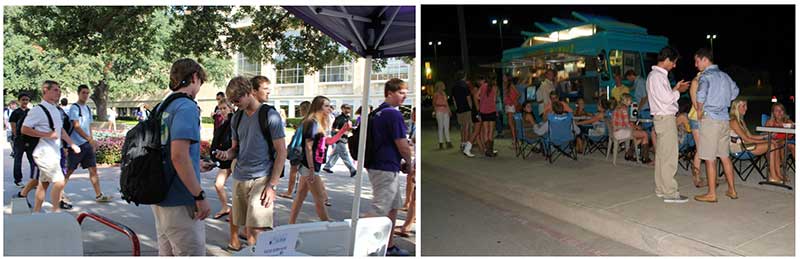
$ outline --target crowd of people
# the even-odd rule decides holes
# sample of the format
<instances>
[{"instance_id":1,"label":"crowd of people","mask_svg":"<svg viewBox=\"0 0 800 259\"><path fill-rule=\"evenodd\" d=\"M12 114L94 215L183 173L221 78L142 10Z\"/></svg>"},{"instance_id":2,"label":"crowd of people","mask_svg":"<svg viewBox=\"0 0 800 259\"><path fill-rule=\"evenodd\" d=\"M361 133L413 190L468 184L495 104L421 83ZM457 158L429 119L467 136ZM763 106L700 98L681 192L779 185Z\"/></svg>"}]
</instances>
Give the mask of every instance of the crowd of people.
<instances>
[{"instance_id":1,"label":"crowd of people","mask_svg":"<svg viewBox=\"0 0 800 259\"><path fill-rule=\"evenodd\" d=\"M239 238L241 229L249 246L255 246L257 235L274 227L274 206L276 197L294 199L288 224L295 224L302 205L309 191L314 198L317 213L321 221L330 221L326 207L331 205L320 172L333 173L332 168L339 159L343 160L352 178L358 173L348 148L348 140L360 123L360 116L353 126L350 105L342 105L340 115L334 116L335 108L328 97L318 96L300 105L303 117L296 129L299 155L289 156L295 149L286 139L286 122L280 112L268 104L271 81L262 75L249 78L239 76L229 80L225 92L217 93L217 106L212 116L214 120L214 136L211 142L211 157L200 157L200 110L195 100L207 77L203 66L191 59L180 59L173 64L169 73L171 95L184 95L189 98L175 98L164 107L156 106L154 112L162 128L161 143L165 152L165 171L167 179L174 179L162 201L151 206L155 220L159 255L206 255L205 218L213 214L201 185L200 173L219 167L214 186L220 201L220 210L211 216L217 220L229 215L230 239L226 249L236 252L244 247ZM89 171L97 202L109 202L113 198L101 192L96 167L97 144L92 135L92 109L86 104L91 89L84 84L77 88L79 99L65 111L58 106L62 88L58 82L47 80L42 85L43 102L30 109L31 95L22 92L6 112L6 121L11 133L9 139L13 146L15 186L23 187L21 167L23 153L28 155L32 179L14 196L24 198L36 186L34 212L41 212L46 189L52 184L51 196L52 212L73 208L61 191L79 164ZM363 163L372 186L371 216L385 216L390 218L395 234L408 237L415 211L413 141L412 127L406 124L403 114L399 109L408 94L408 86L401 79L392 79L385 82L383 103L374 111L369 107L368 147L371 153ZM287 192L278 194L276 188L280 181L287 159L291 165ZM387 255L409 255L408 251L398 248L390 237ZM393 226L400 209L409 211L409 218L403 226ZM227 178L234 178L230 206L225 187ZM400 171L408 174L406 191L400 189ZM136 114L140 121L146 121L152 114L144 107L149 112Z\"/></svg>"},{"instance_id":2,"label":"crowd of people","mask_svg":"<svg viewBox=\"0 0 800 259\"><path fill-rule=\"evenodd\" d=\"M691 83L683 80L673 84L668 77L669 71L675 68L680 57L677 50L668 46L659 51L657 62L647 76L639 76L632 69L623 73L628 85L619 73L614 75L615 86L609 93L596 95L596 113L586 112L583 96L573 97L574 111L569 96L558 88L568 80L556 77L556 71L547 69L540 73L541 77L521 78L505 73L502 78L502 97L499 93L495 79L483 77L471 82L463 72L458 72L449 97L446 93L446 85L437 81L433 101L437 123L439 149L451 148L449 132L449 117L455 113L461 132L461 153L468 157L474 157L475 143L486 157L495 157L499 153L494 147L494 123L502 123L503 112L507 116L513 149L518 149L519 137L534 138L548 135L548 118L554 115L571 114L575 119L572 124L578 153L584 152L589 138L610 135L619 140L630 140L623 157L627 160L655 166L655 194L669 203L682 203L688 201L687 197L680 195L674 178L679 162L679 148L690 136L695 144L695 155L691 159L692 181L697 188L708 187L708 193L694 197L696 201L716 202L717 171L716 160L720 158L728 188L725 196L736 199L732 162L730 156L742 152L751 152L755 157L769 153L769 182L780 183L788 181L781 172L785 146L794 155L793 134L773 133L768 144L767 135L750 133L744 119L748 102L739 96L739 88L733 80L715 64L713 54L707 49L698 49L693 56L694 65L699 71ZM774 103L771 108L766 127L782 127L793 124L781 103ZM518 127L513 119L516 114L522 118L523 132L517 132ZM680 96L688 90L690 98L679 105ZM701 173L701 159L706 163L705 181ZM497 111L498 104L502 104L503 110ZM450 99L455 107L451 110Z\"/></svg>"}]
</instances>

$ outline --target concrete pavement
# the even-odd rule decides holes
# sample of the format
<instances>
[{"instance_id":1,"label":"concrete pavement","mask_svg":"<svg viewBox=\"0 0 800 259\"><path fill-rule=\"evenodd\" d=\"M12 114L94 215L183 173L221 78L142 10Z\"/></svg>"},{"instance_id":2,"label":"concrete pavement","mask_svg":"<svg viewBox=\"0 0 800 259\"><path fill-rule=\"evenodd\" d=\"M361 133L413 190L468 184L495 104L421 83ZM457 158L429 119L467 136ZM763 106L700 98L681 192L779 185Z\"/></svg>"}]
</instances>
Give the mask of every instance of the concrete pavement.
<instances>
[{"instance_id":1,"label":"concrete pavement","mask_svg":"<svg viewBox=\"0 0 800 259\"><path fill-rule=\"evenodd\" d=\"M714 204L702 203L691 200L685 204L666 204L654 194L653 168L622 163L615 167L601 155L580 156L577 162L561 156L552 166L539 155L523 160L514 156L509 139L499 139L495 147L501 154L495 158L476 157L467 158L458 152L458 148L438 151L435 132L429 127L424 127L422 142L422 218L432 214L449 213L449 209L430 205L424 200L431 199L425 184L429 181L441 183L475 197L494 195L510 201L504 208L524 207L538 211L648 253L662 255L794 255L794 192L767 186L757 186L758 175L751 176L747 183L736 181L739 200L732 200L724 196L724 183L717 189L719 202ZM688 172L681 172L676 176L681 194L690 197L704 193L706 188L698 189L693 186ZM429 250L427 240L428 231L426 227L422 247L425 256ZM451 136L455 145L459 142L458 131L453 128ZM447 241L454 244L464 239L481 239L480 235ZM488 244L496 241L485 238L484 243Z\"/></svg>"},{"instance_id":2,"label":"concrete pavement","mask_svg":"<svg viewBox=\"0 0 800 259\"><path fill-rule=\"evenodd\" d=\"M128 226L136 232L141 242L141 255L157 255L157 247L153 214L149 205L136 206L121 200L118 188L120 171L118 167L98 168L103 192L112 196L114 200L109 203L99 204L94 201L94 192L88 178L88 170L78 169L72 176L66 188L67 196L72 200L75 207L68 212L76 216L81 212L92 212L104 216ZM122 234L91 220L85 220L82 227L84 246L84 254L89 255L111 255L122 256L131 254L131 242ZM334 174L322 174L332 206L327 208L330 217L335 221L339 221L350 218L353 201L354 183L342 161L333 168ZM228 223L223 219L215 220L210 217L205 220L207 235L207 255L231 255L223 249L228 243ZM3 193L4 217L9 217L11 208L10 204L12 195L21 190L13 185L13 160L9 157L10 149L5 145L3 155ZM210 172L201 174L201 183L211 205L212 215L221 208L214 186L216 170ZM275 225L287 225L292 200L278 197L275 207ZM298 223L314 222L319 220L314 210L313 197L309 194L298 217ZM370 182L365 174L362 183L361 213L367 213L372 196ZM415 234L408 238L398 238L396 242L402 248L410 251L414 255L416 246ZM277 191L282 192L287 189L288 174L282 179ZM400 211L397 223L402 225L407 213ZM43 207L47 212L51 208L48 195ZM232 187L230 178L226 186L229 198ZM23 173L27 170L27 162L23 158ZM405 189L405 177L401 178L401 189ZM28 198L32 204L34 200L32 190ZM27 173L24 173L24 181L28 182Z\"/></svg>"}]
</instances>

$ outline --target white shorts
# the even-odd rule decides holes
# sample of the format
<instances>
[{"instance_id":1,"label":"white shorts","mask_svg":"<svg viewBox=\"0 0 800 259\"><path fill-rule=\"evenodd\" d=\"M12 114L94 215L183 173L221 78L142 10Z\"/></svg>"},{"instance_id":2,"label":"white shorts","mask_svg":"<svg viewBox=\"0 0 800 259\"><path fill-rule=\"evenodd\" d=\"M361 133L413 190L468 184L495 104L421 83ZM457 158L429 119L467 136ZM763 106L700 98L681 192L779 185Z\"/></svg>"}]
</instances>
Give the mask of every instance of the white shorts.
<instances>
[{"instance_id":1,"label":"white shorts","mask_svg":"<svg viewBox=\"0 0 800 259\"><path fill-rule=\"evenodd\" d=\"M515 113L516 111L515 106L511 105L506 105L505 107L504 105L506 113Z\"/></svg>"},{"instance_id":2,"label":"white shorts","mask_svg":"<svg viewBox=\"0 0 800 259\"><path fill-rule=\"evenodd\" d=\"M47 152L34 152L33 156L35 164L36 164L40 172L39 177L39 182L47 182L51 183L56 182L62 182L65 180L64 176L60 162L60 158L56 156L52 155L48 155Z\"/></svg>"},{"instance_id":3,"label":"white shorts","mask_svg":"<svg viewBox=\"0 0 800 259\"><path fill-rule=\"evenodd\" d=\"M621 129L615 130L614 135L615 138L618 139L628 139L632 137L632 130L628 128L623 128L625 129Z\"/></svg>"}]
</instances>

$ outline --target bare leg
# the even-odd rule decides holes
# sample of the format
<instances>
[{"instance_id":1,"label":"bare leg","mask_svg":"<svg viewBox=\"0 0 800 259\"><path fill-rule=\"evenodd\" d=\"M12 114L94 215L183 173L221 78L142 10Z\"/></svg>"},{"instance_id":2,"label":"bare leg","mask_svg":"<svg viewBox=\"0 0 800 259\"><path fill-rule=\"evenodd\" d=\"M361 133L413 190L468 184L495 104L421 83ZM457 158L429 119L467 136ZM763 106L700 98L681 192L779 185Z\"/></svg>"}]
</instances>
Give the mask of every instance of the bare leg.
<instances>
[{"instance_id":1,"label":"bare leg","mask_svg":"<svg viewBox=\"0 0 800 259\"><path fill-rule=\"evenodd\" d=\"M228 177L230 173L230 169L219 169L215 182L215 189L218 195L221 206L219 212L217 212L215 216L226 212L230 213L230 208L227 202L228 201L227 194L225 190L225 184Z\"/></svg>"},{"instance_id":2,"label":"bare leg","mask_svg":"<svg viewBox=\"0 0 800 259\"><path fill-rule=\"evenodd\" d=\"M230 232L229 230L230 238L230 242L229 244L231 247L236 249L241 248L241 243L238 234L239 227L233 224L233 220L229 221Z\"/></svg>"},{"instance_id":3,"label":"bare leg","mask_svg":"<svg viewBox=\"0 0 800 259\"><path fill-rule=\"evenodd\" d=\"M734 183L735 179L734 179L732 162L728 156L720 157L722 164L727 183L728 187L728 194L732 194L735 195L736 193Z\"/></svg>"},{"instance_id":4,"label":"bare leg","mask_svg":"<svg viewBox=\"0 0 800 259\"><path fill-rule=\"evenodd\" d=\"M99 182L99 176L97 172L97 168L95 167L90 167L89 170L90 177L90 181L94 189L96 198L97 197L99 197L102 193ZM66 179L65 182L66 184Z\"/></svg>"},{"instance_id":5,"label":"bare leg","mask_svg":"<svg viewBox=\"0 0 800 259\"><path fill-rule=\"evenodd\" d=\"M324 203L326 200L324 183L323 183L321 178L317 175L310 176L315 178L314 183L312 183L310 187L310 191L314 199L316 211L321 221L328 221L329 219Z\"/></svg>"},{"instance_id":6,"label":"bare leg","mask_svg":"<svg viewBox=\"0 0 800 259\"><path fill-rule=\"evenodd\" d=\"M250 227L246 227L247 231L247 236L248 242L250 246L255 246L257 238L259 234L265 231L269 228L260 228Z\"/></svg>"},{"instance_id":7,"label":"bare leg","mask_svg":"<svg viewBox=\"0 0 800 259\"><path fill-rule=\"evenodd\" d=\"M36 189L35 196L35 200L33 212L37 213L41 212L42 205L44 201L46 193L47 188L49 187L49 183L47 182L41 182L37 181L38 183L38 188ZM58 204L53 204L54 208L58 206Z\"/></svg>"},{"instance_id":8,"label":"bare leg","mask_svg":"<svg viewBox=\"0 0 800 259\"><path fill-rule=\"evenodd\" d=\"M712 159L708 160L705 160L706 165L706 169L708 184L708 191L704 196L707 198L712 199L716 199L716 179L717 181L716 173L717 175L716 166L716 159Z\"/></svg>"},{"instance_id":9,"label":"bare leg","mask_svg":"<svg viewBox=\"0 0 800 259\"><path fill-rule=\"evenodd\" d=\"M64 181L53 182L53 188L50 193L51 195L51 203L53 206L52 211L54 212L58 212L61 210L59 206L59 202L61 201L62 192L64 188ZM38 194L38 189L37 192Z\"/></svg>"},{"instance_id":10,"label":"bare leg","mask_svg":"<svg viewBox=\"0 0 800 259\"><path fill-rule=\"evenodd\" d=\"M294 190L295 183L297 179L297 177L299 165L294 165L290 167L290 173L287 191L278 195L287 198L291 198Z\"/></svg>"},{"instance_id":11,"label":"bare leg","mask_svg":"<svg viewBox=\"0 0 800 259\"><path fill-rule=\"evenodd\" d=\"M291 210L288 224L295 224L299 213L302 207L302 205L307 195L309 188L307 181L307 176L303 176L301 175L299 180L299 184L297 192L297 196L294 199Z\"/></svg>"},{"instance_id":12,"label":"bare leg","mask_svg":"<svg viewBox=\"0 0 800 259\"><path fill-rule=\"evenodd\" d=\"M516 133L515 122L513 119L513 113L505 113L507 114L508 122L512 137L512 141L514 149L518 148L517 147L517 140Z\"/></svg>"}]
</instances>

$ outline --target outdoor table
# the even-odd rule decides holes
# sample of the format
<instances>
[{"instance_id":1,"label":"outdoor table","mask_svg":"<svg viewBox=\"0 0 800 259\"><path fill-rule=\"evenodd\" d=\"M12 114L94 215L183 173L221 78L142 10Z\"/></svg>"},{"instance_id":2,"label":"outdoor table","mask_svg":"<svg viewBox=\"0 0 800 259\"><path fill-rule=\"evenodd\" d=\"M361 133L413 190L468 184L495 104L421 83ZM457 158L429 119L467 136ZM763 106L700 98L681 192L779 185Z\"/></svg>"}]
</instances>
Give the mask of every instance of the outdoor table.
<instances>
[{"instance_id":1,"label":"outdoor table","mask_svg":"<svg viewBox=\"0 0 800 259\"><path fill-rule=\"evenodd\" d=\"M772 133L776 133L795 134L795 128L764 127L758 126L760 127L756 127L756 131L763 132L767 132L767 139L768 143L772 143L771 142ZM788 155L787 148L788 146L785 142L783 148L785 153L783 160L780 162L781 172L783 175L784 179L786 179L786 174L784 169L784 165ZM764 185L765 184L782 187L792 190L792 187L783 183L774 183L769 181L768 176L766 180L758 183ZM769 155L767 154L766 158L767 160L767 166L769 163ZM768 149L768 153L774 151Z\"/></svg>"},{"instance_id":2,"label":"outdoor table","mask_svg":"<svg viewBox=\"0 0 800 259\"><path fill-rule=\"evenodd\" d=\"M587 120L592 118L592 116L575 116L574 115L573 120L578 121Z\"/></svg>"}]
</instances>

